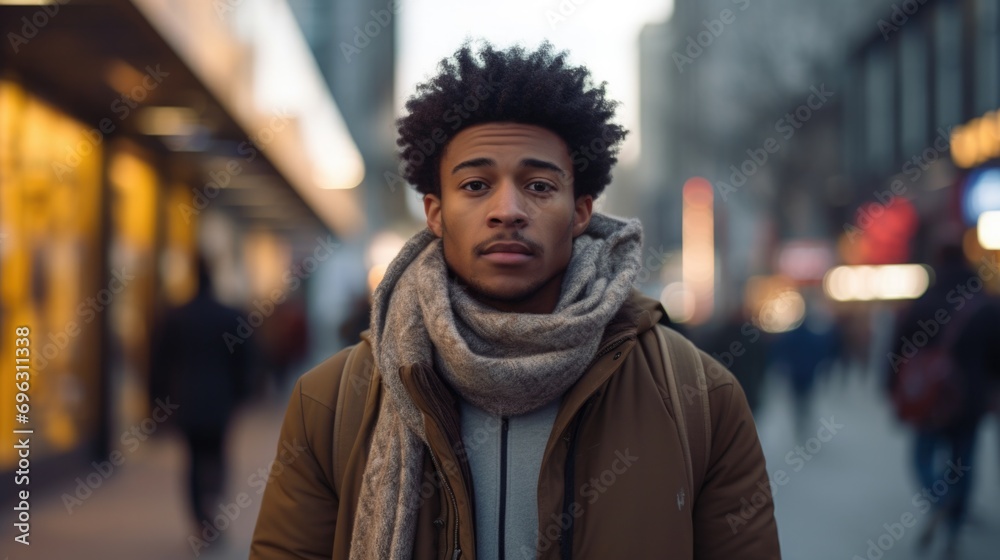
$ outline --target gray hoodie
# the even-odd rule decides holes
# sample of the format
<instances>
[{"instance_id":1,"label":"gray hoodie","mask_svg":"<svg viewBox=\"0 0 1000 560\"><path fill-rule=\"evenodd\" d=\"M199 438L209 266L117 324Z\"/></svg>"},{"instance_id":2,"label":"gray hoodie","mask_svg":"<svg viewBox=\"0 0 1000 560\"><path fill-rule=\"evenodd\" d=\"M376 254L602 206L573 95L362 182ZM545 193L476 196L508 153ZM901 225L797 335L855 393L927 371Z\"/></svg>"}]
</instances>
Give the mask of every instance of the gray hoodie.
<instances>
[{"instance_id":1,"label":"gray hoodie","mask_svg":"<svg viewBox=\"0 0 1000 560\"><path fill-rule=\"evenodd\" d=\"M462 438L471 471L474 498L477 558L487 560L501 558L500 539L503 534L503 558L523 558L522 550L528 552L528 558L535 558L538 522L537 507L537 486L542 457L558 411L560 398L531 413L503 418L492 415L462 400L461 405L461 422Z\"/></svg>"}]
</instances>

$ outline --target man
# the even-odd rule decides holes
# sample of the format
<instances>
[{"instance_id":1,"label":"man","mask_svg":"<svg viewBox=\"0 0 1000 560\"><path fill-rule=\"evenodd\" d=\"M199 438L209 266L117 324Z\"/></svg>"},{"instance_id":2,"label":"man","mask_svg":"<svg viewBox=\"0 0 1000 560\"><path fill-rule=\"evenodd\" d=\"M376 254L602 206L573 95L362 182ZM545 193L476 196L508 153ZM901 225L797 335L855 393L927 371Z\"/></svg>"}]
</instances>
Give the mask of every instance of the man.
<instances>
[{"instance_id":1,"label":"man","mask_svg":"<svg viewBox=\"0 0 1000 560\"><path fill-rule=\"evenodd\" d=\"M405 176L423 195L428 227L410 239L388 269L374 295L371 325L360 343L337 354L300 379L286 416L279 445L305 448L268 479L250 558L422 559L495 558L780 558L764 458L745 396L731 375L704 353L690 352L710 374L702 385L684 384L687 403L670 401L660 336L679 337L656 323L666 317L661 305L632 288L641 263L640 222L593 213L593 201L608 183L624 129L610 122L616 104L605 99L604 86L590 87L588 70L571 66L546 43L533 53L518 47L499 52L487 44L476 58L467 44L405 105L410 113L399 122ZM678 429L687 415L675 409L698 405L698 396L706 396L704 409L692 409L711 423L711 445L696 429ZM705 443L705 461L698 457L699 442Z\"/></svg>"},{"instance_id":2,"label":"man","mask_svg":"<svg viewBox=\"0 0 1000 560\"><path fill-rule=\"evenodd\" d=\"M169 397L179 405L171 419L183 434L188 447L188 490L192 525L200 531L202 522L213 518L213 511L223 494L226 484L225 442L229 424L239 405L247 396L249 385L249 350L238 344L231 352L222 341L224 335L240 317L240 312L219 302L214 294L210 263L203 254L196 257L197 292L189 302L166 313L154 334L151 356L152 398Z\"/></svg>"}]
</instances>

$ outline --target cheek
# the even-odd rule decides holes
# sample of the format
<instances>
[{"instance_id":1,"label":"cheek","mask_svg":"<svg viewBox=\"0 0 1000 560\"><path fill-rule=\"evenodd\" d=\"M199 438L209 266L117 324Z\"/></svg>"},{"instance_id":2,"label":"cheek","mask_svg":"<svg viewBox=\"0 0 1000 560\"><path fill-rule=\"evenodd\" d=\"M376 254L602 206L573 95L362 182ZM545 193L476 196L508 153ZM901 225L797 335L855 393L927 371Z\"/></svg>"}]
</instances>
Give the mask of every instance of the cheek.
<instances>
[{"instance_id":1,"label":"cheek","mask_svg":"<svg viewBox=\"0 0 1000 560\"><path fill-rule=\"evenodd\" d=\"M544 262L547 268L563 268L568 264L571 258L573 249L573 243L572 230L562 224L552 228L547 232Z\"/></svg>"},{"instance_id":2,"label":"cheek","mask_svg":"<svg viewBox=\"0 0 1000 560\"><path fill-rule=\"evenodd\" d=\"M561 246L565 246L566 251L571 251L574 238L573 235L573 217L571 213L569 216L562 219L550 229L550 237L556 243Z\"/></svg>"},{"instance_id":3,"label":"cheek","mask_svg":"<svg viewBox=\"0 0 1000 560\"><path fill-rule=\"evenodd\" d=\"M461 238L461 233L467 231L470 224L470 211L455 204L442 208L441 216L442 228L447 228L455 238Z\"/></svg>"},{"instance_id":4,"label":"cheek","mask_svg":"<svg viewBox=\"0 0 1000 560\"><path fill-rule=\"evenodd\" d=\"M572 255L572 241L570 240L565 242L564 248L559 251L556 263L558 267L563 268L567 266L571 259Z\"/></svg>"},{"instance_id":5,"label":"cheek","mask_svg":"<svg viewBox=\"0 0 1000 560\"><path fill-rule=\"evenodd\" d=\"M470 253L471 249L468 245L466 237L461 234L461 229L457 228L449 221L451 227L444 229L442 238L444 254L446 263L454 270L463 271L470 265Z\"/></svg>"}]
</instances>

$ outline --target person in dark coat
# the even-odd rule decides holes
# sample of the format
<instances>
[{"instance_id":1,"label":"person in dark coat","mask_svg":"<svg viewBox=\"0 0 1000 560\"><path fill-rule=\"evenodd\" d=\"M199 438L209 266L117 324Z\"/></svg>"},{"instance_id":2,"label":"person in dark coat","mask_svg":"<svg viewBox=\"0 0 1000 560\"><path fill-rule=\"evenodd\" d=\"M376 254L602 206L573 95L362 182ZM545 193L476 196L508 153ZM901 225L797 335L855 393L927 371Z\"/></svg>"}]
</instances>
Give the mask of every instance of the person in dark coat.
<instances>
[{"instance_id":1,"label":"person in dark coat","mask_svg":"<svg viewBox=\"0 0 1000 560\"><path fill-rule=\"evenodd\" d=\"M761 329L750 322L742 306L729 313L726 320L707 338L704 349L733 372L745 392L750 407L754 414L758 414L761 397L761 390L767 365L767 342Z\"/></svg>"},{"instance_id":2,"label":"person in dark coat","mask_svg":"<svg viewBox=\"0 0 1000 560\"><path fill-rule=\"evenodd\" d=\"M214 296L208 263L201 256L198 260L198 292L191 301L166 313L154 337L152 373L155 397L169 396L179 407L175 414L176 425L183 434L189 450L189 474L188 483L190 503L196 524L211 517L225 486L225 470L224 449L226 432L233 413L247 392L247 341L236 342L239 311L221 304Z\"/></svg>"},{"instance_id":3,"label":"person in dark coat","mask_svg":"<svg viewBox=\"0 0 1000 560\"><path fill-rule=\"evenodd\" d=\"M804 442L810 435L811 426L812 404L816 382L821 374L827 371L838 355L839 336L834 321L808 305L805 317L801 324L786 332L777 335L771 348L770 357L770 364L784 364L794 401L796 440Z\"/></svg>"},{"instance_id":4,"label":"person in dark coat","mask_svg":"<svg viewBox=\"0 0 1000 560\"><path fill-rule=\"evenodd\" d=\"M1000 315L996 301L984 292L983 283L993 273L986 269L979 275L966 264L961 246L949 244L938 250L935 284L900 315L892 351L888 356L888 388L891 393L897 389L899 374L908 359L921 359L921 353L934 346L948 344L954 370L959 379L958 404L948 409L958 410L942 425L914 425L915 440L913 460L919 483L924 488L931 488L942 480L948 483L947 494L932 504L933 513L919 540L919 546L924 549L931 544L941 523L945 523L947 530L946 549L949 557L955 557L959 532L966 519L974 472L964 469L974 463L976 437L982 420L988 409L987 379L1000 369L998 350L1000 339ZM927 342L908 355L906 345L925 338ZM949 469L942 471L939 465L942 454Z\"/></svg>"}]
</instances>

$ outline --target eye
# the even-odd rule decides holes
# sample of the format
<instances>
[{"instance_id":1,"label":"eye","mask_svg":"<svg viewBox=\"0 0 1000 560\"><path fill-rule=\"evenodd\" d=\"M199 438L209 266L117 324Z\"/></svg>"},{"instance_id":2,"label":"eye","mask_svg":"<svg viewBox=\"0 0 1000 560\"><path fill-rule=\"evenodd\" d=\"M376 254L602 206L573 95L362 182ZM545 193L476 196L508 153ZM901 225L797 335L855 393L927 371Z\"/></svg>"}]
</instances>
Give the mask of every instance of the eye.
<instances>
[{"instance_id":1,"label":"eye","mask_svg":"<svg viewBox=\"0 0 1000 560\"><path fill-rule=\"evenodd\" d=\"M468 189L466 188L475 185L479 185L486 188L486 184L482 181L471 181L461 186L462 189L470 190L472 192L481 192L483 189Z\"/></svg>"},{"instance_id":2,"label":"eye","mask_svg":"<svg viewBox=\"0 0 1000 560\"><path fill-rule=\"evenodd\" d=\"M546 182L536 181L529 184L529 188L538 186L542 188L538 189L530 189L534 192L542 193L543 192L549 192L555 189L554 186Z\"/></svg>"}]
</instances>

